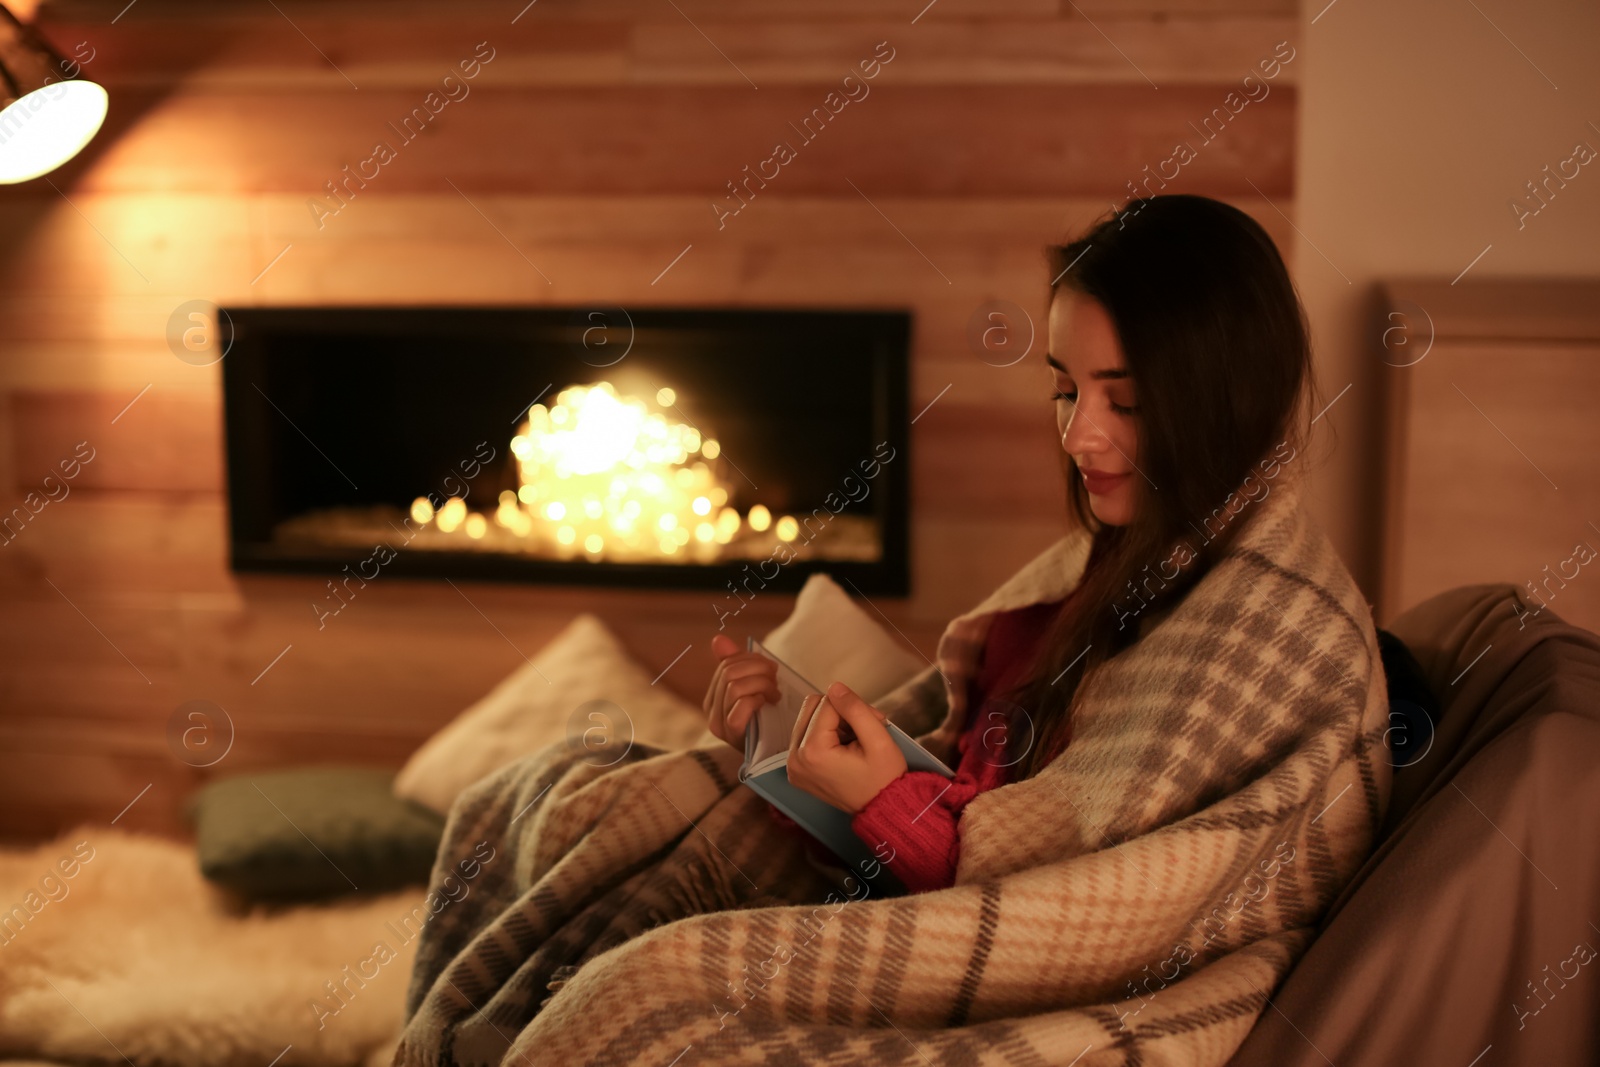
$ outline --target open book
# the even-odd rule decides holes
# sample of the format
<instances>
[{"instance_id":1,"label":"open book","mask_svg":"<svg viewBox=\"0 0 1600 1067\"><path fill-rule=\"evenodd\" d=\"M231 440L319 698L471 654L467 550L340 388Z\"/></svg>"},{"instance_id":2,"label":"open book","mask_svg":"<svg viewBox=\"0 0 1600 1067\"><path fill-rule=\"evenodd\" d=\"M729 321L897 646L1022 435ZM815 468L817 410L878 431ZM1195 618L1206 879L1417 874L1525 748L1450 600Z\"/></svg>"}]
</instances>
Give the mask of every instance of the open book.
<instances>
[{"instance_id":1,"label":"open book","mask_svg":"<svg viewBox=\"0 0 1600 1067\"><path fill-rule=\"evenodd\" d=\"M853 833L850 814L790 784L786 768L790 740L805 697L822 692L773 654L752 636L747 639L747 648L776 662L779 702L764 704L749 721L745 734L745 756L739 774L741 780L829 848L853 872L870 881L878 881L868 874L879 870L885 859ZM933 771L952 779L955 773L893 722L884 723L905 757L909 770Z\"/></svg>"}]
</instances>

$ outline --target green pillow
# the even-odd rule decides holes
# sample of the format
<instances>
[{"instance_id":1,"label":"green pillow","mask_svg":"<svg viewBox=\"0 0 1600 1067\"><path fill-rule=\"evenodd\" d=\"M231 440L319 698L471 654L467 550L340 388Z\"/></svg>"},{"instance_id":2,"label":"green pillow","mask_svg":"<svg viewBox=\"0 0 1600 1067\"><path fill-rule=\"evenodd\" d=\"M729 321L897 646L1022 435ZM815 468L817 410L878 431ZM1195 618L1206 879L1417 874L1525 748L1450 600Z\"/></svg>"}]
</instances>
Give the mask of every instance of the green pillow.
<instances>
[{"instance_id":1,"label":"green pillow","mask_svg":"<svg viewBox=\"0 0 1600 1067\"><path fill-rule=\"evenodd\" d=\"M444 817L413 802L396 797L391 790L393 772L360 767L321 767L232 776L204 786L189 802L201 872L208 879L253 900L285 901L324 898L355 892L381 892L427 882L443 831Z\"/></svg>"}]
</instances>

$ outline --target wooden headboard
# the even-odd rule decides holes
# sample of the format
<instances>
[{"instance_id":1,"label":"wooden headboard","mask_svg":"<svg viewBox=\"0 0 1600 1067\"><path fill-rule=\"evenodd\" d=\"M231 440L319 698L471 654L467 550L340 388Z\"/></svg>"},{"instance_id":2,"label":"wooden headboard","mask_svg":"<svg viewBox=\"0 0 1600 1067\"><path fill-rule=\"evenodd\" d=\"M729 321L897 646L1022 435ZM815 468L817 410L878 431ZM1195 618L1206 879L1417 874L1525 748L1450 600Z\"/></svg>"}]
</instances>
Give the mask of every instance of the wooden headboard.
<instances>
[{"instance_id":1,"label":"wooden headboard","mask_svg":"<svg viewBox=\"0 0 1600 1067\"><path fill-rule=\"evenodd\" d=\"M1456 586L1503 581L1516 585L1536 610L1541 603L1569 622L1600 631L1600 380L1600 280L1520 279L1461 282L1394 280L1380 286L1374 336L1384 384L1386 481L1382 566L1377 615L1380 626L1422 600Z\"/></svg>"}]
</instances>

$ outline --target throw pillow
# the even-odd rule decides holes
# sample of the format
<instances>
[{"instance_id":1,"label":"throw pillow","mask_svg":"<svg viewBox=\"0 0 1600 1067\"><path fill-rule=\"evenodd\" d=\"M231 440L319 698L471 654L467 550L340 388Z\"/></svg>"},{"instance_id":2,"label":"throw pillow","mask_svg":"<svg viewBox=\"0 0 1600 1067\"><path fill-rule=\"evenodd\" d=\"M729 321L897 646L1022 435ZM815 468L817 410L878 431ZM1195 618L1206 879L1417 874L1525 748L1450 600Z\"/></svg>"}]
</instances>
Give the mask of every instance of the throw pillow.
<instances>
[{"instance_id":1,"label":"throw pillow","mask_svg":"<svg viewBox=\"0 0 1600 1067\"><path fill-rule=\"evenodd\" d=\"M823 690L834 681L842 681L871 704L926 667L926 662L904 649L886 629L826 573L813 573L801 589L790 617L760 640L768 649L814 685Z\"/></svg>"},{"instance_id":2,"label":"throw pillow","mask_svg":"<svg viewBox=\"0 0 1600 1067\"><path fill-rule=\"evenodd\" d=\"M356 892L384 892L427 881L444 828L439 814L393 795L391 772L368 768L321 767L233 776L207 784L190 801L188 811L195 826L198 861L203 876L251 900L278 901L318 899Z\"/></svg>"},{"instance_id":3,"label":"throw pillow","mask_svg":"<svg viewBox=\"0 0 1600 1067\"><path fill-rule=\"evenodd\" d=\"M600 619L588 612L579 614L539 652L422 745L395 777L395 793L444 814L467 785L550 744L567 743L586 747L602 763L606 746L625 746L630 739L668 749L689 748L710 735L700 710L659 684L636 663Z\"/></svg>"}]
</instances>

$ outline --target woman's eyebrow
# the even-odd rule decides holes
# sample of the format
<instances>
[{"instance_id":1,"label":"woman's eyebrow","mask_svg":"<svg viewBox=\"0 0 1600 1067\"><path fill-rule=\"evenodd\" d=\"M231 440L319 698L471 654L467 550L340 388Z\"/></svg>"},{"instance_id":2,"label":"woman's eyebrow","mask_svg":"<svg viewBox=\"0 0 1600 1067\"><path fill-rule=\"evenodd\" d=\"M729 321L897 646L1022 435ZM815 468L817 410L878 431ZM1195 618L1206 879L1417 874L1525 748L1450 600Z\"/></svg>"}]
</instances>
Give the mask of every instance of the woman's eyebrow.
<instances>
[{"instance_id":1,"label":"woman's eyebrow","mask_svg":"<svg viewBox=\"0 0 1600 1067\"><path fill-rule=\"evenodd\" d=\"M1097 370L1091 373L1090 377L1095 380L1127 379L1130 373L1125 369L1116 368ZM1063 373L1070 374L1067 368L1050 354L1046 353L1047 363Z\"/></svg>"}]
</instances>

